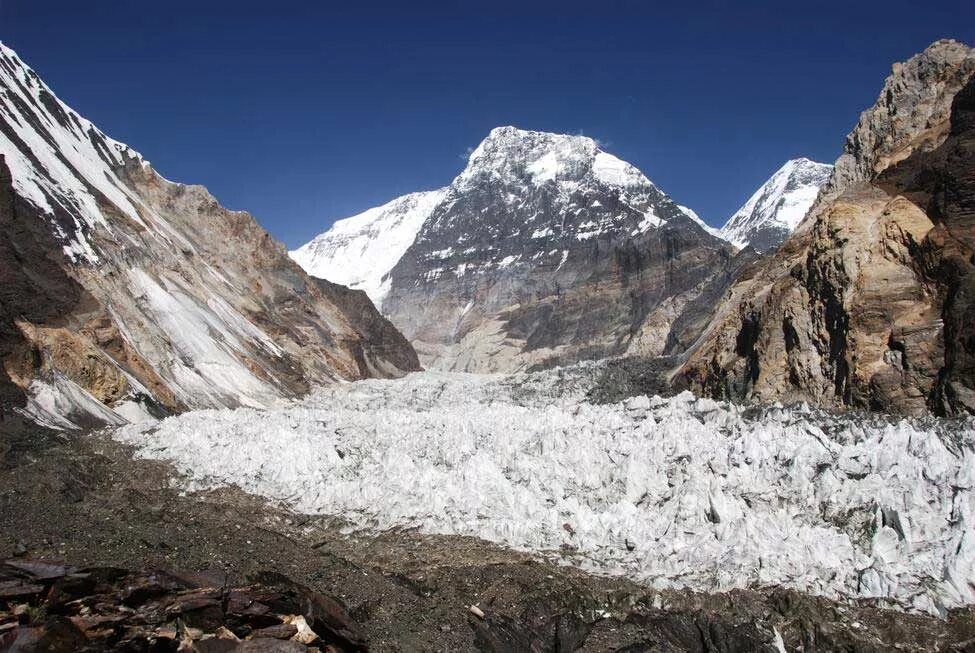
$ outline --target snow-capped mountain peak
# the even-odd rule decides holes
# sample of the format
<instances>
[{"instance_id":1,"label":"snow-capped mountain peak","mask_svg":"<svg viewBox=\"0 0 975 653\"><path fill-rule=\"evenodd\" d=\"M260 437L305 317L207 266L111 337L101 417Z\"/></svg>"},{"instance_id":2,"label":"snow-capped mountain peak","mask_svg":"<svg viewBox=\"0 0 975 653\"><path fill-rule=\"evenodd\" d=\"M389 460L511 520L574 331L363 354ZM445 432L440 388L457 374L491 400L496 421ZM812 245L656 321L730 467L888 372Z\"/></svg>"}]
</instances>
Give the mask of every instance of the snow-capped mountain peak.
<instances>
[{"instance_id":1,"label":"snow-capped mountain peak","mask_svg":"<svg viewBox=\"0 0 975 653\"><path fill-rule=\"evenodd\" d=\"M352 217L335 222L330 229L291 253L292 258L312 275L363 290L381 307L391 285L387 275L418 238L444 239L432 233L442 231L452 220L464 220L463 234L455 234L460 240L482 240L495 260L514 262L514 253L490 243L501 231L497 221L505 220L504 230L525 231L524 238L533 245L552 244L538 256L558 262L568 250L548 240L576 239L581 241L618 231L634 236L658 227L677 216L686 215L706 229L693 213L679 208L636 167L601 149L597 141L585 136L525 130L510 126L495 127L469 154L467 165L449 186L438 190L406 195ZM467 258L481 258L477 247L465 246ZM472 200L477 204L478 217L469 216ZM423 237L423 226L439 226ZM442 254L453 243L447 243L435 249ZM473 265L461 268L473 273Z\"/></svg>"},{"instance_id":2,"label":"snow-capped mountain peak","mask_svg":"<svg viewBox=\"0 0 975 653\"><path fill-rule=\"evenodd\" d=\"M511 126L494 128L470 155L467 167L455 181L458 185L485 176L516 176L538 185L550 182L569 185L580 182L587 176L609 185L627 188L654 185L636 167L602 150L596 140L582 135L569 135L519 129Z\"/></svg>"},{"instance_id":3,"label":"snow-capped mountain peak","mask_svg":"<svg viewBox=\"0 0 975 653\"><path fill-rule=\"evenodd\" d=\"M776 171L726 223L720 232L723 237L738 247L752 246L758 252L766 252L778 247L798 225L815 200L821 187L829 180L833 169L832 165L814 162L806 158L799 158L788 161Z\"/></svg>"},{"instance_id":4,"label":"snow-capped mountain peak","mask_svg":"<svg viewBox=\"0 0 975 653\"><path fill-rule=\"evenodd\" d=\"M678 206L636 167L606 151L593 138L504 127L495 128L470 152L466 166L446 188L426 196L410 210L404 197L338 224L291 255L310 273L365 289L420 351L426 365L490 372L621 352L634 340L633 328L666 299L679 294L678 305L669 304L639 338L641 353L679 347L692 333L667 334L677 315L701 297L717 291L712 282L730 259L730 249L689 210Z\"/></svg>"},{"instance_id":5,"label":"snow-capped mountain peak","mask_svg":"<svg viewBox=\"0 0 975 653\"><path fill-rule=\"evenodd\" d=\"M306 244L290 253L291 257L311 275L362 290L379 306L389 287L386 275L399 260L413 242L419 229L446 194L446 188L408 194L352 217L336 221L331 228Z\"/></svg>"}]
</instances>

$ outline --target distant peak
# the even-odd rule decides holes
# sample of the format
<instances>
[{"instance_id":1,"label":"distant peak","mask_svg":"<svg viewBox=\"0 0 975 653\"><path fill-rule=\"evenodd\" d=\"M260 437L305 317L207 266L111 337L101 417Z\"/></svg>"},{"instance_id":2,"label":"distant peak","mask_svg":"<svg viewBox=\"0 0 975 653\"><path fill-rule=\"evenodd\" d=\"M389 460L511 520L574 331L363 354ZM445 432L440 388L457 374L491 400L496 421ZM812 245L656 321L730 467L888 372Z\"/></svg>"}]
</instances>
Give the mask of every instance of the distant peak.
<instances>
[{"instance_id":1,"label":"distant peak","mask_svg":"<svg viewBox=\"0 0 975 653\"><path fill-rule=\"evenodd\" d=\"M798 225L814 201L821 187L826 184L832 173L832 165L815 162L803 156L788 161L775 172L726 223L721 230L721 235L730 242L739 247L750 245L759 252L766 252L776 248Z\"/></svg>"},{"instance_id":2,"label":"distant peak","mask_svg":"<svg viewBox=\"0 0 975 653\"><path fill-rule=\"evenodd\" d=\"M503 125L505 126L494 127L489 133L488 138L497 138L507 136L516 136L520 137L531 133L527 130L523 130L511 125Z\"/></svg>"},{"instance_id":3,"label":"distant peak","mask_svg":"<svg viewBox=\"0 0 975 653\"><path fill-rule=\"evenodd\" d=\"M817 178L828 176L832 170L832 164L820 163L804 157L798 157L787 161L778 169L766 183L766 185L771 184L777 179L785 179L792 180L797 178L801 178L798 183L807 178Z\"/></svg>"},{"instance_id":4,"label":"distant peak","mask_svg":"<svg viewBox=\"0 0 975 653\"><path fill-rule=\"evenodd\" d=\"M783 168L790 167L831 167L831 164L818 162L805 157L797 157L786 162Z\"/></svg>"},{"instance_id":5,"label":"distant peak","mask_svg":"<svg viewBox=\"0 0 975 653\"><path fill-rule=\"evenodd\" d=\"M510 125L504 125L492 129L488 135L487 139L506 138L528 139L535 138L567 137L566 135L553 132L549 132L523 129Z\"/></svg>"}]
</instances>

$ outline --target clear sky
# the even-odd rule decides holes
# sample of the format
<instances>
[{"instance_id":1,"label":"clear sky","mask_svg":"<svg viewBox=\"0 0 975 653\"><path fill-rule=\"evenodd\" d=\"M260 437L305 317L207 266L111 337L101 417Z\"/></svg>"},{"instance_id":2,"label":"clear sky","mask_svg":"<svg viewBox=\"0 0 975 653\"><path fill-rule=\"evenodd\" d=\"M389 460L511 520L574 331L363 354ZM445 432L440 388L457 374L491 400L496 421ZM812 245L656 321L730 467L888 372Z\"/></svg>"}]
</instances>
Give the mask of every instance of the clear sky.
<instances>
[{"instance_id":1,"label":"clear sky","mask_svg":"<svg viewBox=\"0 0 975 653\"><path fill-rule=\"evenodd\" d=\"M373 2L125 1L0 0L0 38L38 71L60 97L111 135L140 151L169 179L206 185L226 207L248 210L273 234L294 248L333 222L407 192L444 186L463 168L466 153L495 126L510 124L523 128L593 136L609 151L639 167L663 190L713 224L720 224L785 160L799 156L832 163L860 111L872 104L892 63L907 58L941 36L975 43L975 2L948 0L775 2L539 2L531 1Z\"/></svg>"}]
</instances>

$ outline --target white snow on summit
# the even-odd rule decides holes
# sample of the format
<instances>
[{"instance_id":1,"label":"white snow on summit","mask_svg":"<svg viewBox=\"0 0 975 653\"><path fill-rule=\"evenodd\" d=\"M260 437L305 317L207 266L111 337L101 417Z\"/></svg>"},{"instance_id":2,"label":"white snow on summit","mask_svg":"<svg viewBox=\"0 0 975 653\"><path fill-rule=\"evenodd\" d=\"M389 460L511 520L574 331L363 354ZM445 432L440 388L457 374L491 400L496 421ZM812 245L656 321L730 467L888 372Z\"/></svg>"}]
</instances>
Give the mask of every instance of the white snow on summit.
<instances>
[{"instance_id":1,"label":"white snow on summit","mask_svg":"<svg viewBox=\"0 0 975 653\"><path fill-rule=\"evenodd\" d=\"M413 242L421 226L444 197L446 188L431 191L408 194L352 217L335 222L330 229L296 250L289 252L292 259L313 276L365 291L379 309L390 286L383 280Z\"/></svg>"},{"instance_id":2,"label":"white snow on summit","mask_svg":"<svg viewBox=\"0 0 975 653\"><path fill-rule=\"evenodd\" d=\"M583 136L524 130L509 126L494 128L471 154L466 168L454 181L452 186L461 189L471 182L491 178L512 182L522 168L528 172L533 183L539 185L550 181L573 190L588 177L609 186L635 190L655 188L651 181L636 167L602 150L595 139Z\"/></svg>"},{"instance_id":3,"label":"white snow on summit","mask_svg":"<svg viewBox=\"0 0 975 653\"><path fill-rule=\"evenodd\" d=\"M761 252L776 248L799 224L815 200L821 187L827 182L832 173L833 165L817 163L805 158L799 158L788 161L776 171L726 223L720 232L724 238L738 247L750 245Z\"/></svg>"},{"instance_id":4,"label":"white snow on summit","mask_svg":"<svg viewBox=\"0 0 975 653\"><path fill-rule=\"evenodd\" d=\"M335 222L331 228L289 254L311 275L364 290L379 308L390 289L388 274L416 239L426 221L436 215L443 215L458 200L489 188L505 194L505 206L514 214L530 203L540 187L555 188L553 205L543 214L533 215L540 225L533 227L534 238L554 235L552 225L558 225L560 234L573 228L565 218L603 206L597 199L584 206L575 203L580 196L608 193L643 214L643 218L630 235L634 236L667 223L654 207L672 202L636 167L602 150L594 139L582 136L530 131L507 126L496 128L470 153L466 167L446 188L404 196L355 216ZM603 216L603 223L580 225L575 237L580 240L592 238L612 229L617 215ZM713 236L718 233L706 225L689 208L677 207ZM490 219L503 219L503 211Z\"/></svg>"},{"instance_id":5,"label":"white snow on summit","mask_svg":"<svg viewBox=\"0 0 975 653\"><path fill-rule=\"evenodd\" d=\"M136 446L141 457L172 460L194 489L234 485L308 513L339 516L358 529L418 528L429 533L471 535L537 553L562 552L562 558L598 572L623 575L659 587L687 587L707 591L780 585L836 598L878 598L882 605L931 613L975 602L975 420L946 423L828 414L803 407L743 407L682 394L672 398L636 397L615 405L592 405L585 400L585 384L566 383L568 370L510 377L424 372L396 381L366 381L329 387L291 406L271 410L199 411L170 418L154 426L125 426L113 435Z\"/></svg>"}]
</instances>

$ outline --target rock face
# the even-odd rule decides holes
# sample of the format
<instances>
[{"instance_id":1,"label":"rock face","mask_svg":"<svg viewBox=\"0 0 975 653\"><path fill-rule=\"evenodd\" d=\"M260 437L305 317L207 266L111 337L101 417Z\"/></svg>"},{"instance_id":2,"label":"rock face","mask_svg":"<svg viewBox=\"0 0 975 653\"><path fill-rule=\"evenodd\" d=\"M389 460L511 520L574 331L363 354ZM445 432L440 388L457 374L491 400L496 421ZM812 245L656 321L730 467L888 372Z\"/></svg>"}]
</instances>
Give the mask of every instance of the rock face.
<instances>
[{"instance_id":1,"label":"rock face","mask_svg":"<svg viewBox=\"0 0 975 653\"><path fill-rule=\"evenodd\" d=\"M4 401L22 406L36 420L61 428L122 421L191 408L268 404L306 392L311 385L341 379L396 375L419 367L413 349L375 310L364 295L309 278L247 213L224 210L204 188L163 180L138 153L108 137L68 107L10 50L0 45L0 356L3 366L0 383Z\"/></svg>"},{"instance_id":2,"label":"rock face","mask_svg":"<svg viewBox=\"0 0 975 653\"><path fill-rule=\"evenodd\" d=\"M705 334L677 373L678 380L711 395L777 400L808 400L825 406L855 406L906 414L975 412L973 348L972 269L975 208L972 77L975 73L975 51L954 41L939 41L904 64L895 65L874 107L863 113L836 165L833 176L799 228L771 258L751 267L726 295Z\"/></svg>"},{"instance_id":3,"label":"rock face","mask_svg":"<svg viewBox=\"0 0 975 653\"><path fill-rule=\"evenodd\" d=\"M380 283L369 281L384 312L413 343L426 365L453 370L492 372L551 365L624 353L656 354L683 350L699 333L709 309L749 255L736 258L733 248L710 232L691 211L679 207L636 168L601 150L593 139L501 127L494 130L473 152L464 171L445 189L434 192L440 200L419 225L410 243ZM376 227L362 216L343 222L293 255L300 261L323 242L336 249L347 233L363 234ZM393 225L407 212L396 209L412 195L363 215L388 217ZM319 263L307 268L313 272L336 267ZM366 273L357 270L349 274L365 279ZM359 267L374 265L367 257ZM332 260L347 260L342 253Z\"/></svg>"},{"instance_id":4,"label":"rock face","mask_svg":"<svg viewBox=\"0 0 975 653\"><path fill-rule=\"evenodd\" d=\"M720 232L721 236L738 247L750 246L760 253L765 253L775 249L793 232L815 200L821 188L831 177L833 166L814 162L804 158L799 158L787 162L764 184L750 198L726 223Z\"/></svg>"}]
</instances>

